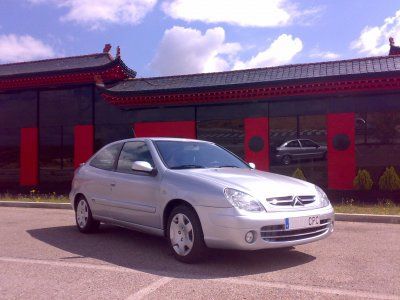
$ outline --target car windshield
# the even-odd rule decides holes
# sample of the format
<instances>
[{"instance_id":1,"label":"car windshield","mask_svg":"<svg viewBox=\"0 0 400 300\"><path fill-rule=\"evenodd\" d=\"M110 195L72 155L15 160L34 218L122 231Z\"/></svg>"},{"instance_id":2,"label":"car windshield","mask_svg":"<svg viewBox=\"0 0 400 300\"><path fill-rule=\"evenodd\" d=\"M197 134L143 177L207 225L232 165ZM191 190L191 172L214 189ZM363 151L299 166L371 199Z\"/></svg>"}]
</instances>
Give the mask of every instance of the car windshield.
<instances>
[{"instance_id":1,"label":"car windshield","mask_svg":"<svg viewBox=\"0 0 400 300\"><path fill-rule=\"evenodd\" d=\"M169 169L175 169L207 168L221 168L225 167L238 168L250 168L247 164L237 157L228 151L214 144L203 142L172 141L155 141L156 146L158 149L162 159Z\"/></svg>"}]
</instances>

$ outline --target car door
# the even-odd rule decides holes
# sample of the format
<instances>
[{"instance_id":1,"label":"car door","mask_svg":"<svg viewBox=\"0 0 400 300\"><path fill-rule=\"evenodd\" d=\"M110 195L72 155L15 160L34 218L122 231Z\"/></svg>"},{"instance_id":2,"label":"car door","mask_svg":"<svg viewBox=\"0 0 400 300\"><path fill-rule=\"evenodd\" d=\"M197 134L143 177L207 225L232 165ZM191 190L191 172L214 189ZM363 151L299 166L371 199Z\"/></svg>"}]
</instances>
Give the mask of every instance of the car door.
<instances>
[{"instance_id":1,"label":"car door","mask_svg":"<svg viewBox=\"0 0 400 300\"><path fill-rule=\"evenodd\" d=\"M84 174L85 182L83 182L85 194L90 204L92 211L95 216L109 217L109 210L112 204L111 201L111 191L113 183L113 171L116 164L119 153L123 144L121 143L116 143L106 147L99 151L84 169L85 175Z\"/></svg>"},{"instance_id":2,"label":"car door","mask_svg":"<svg viewBox=\"0 0 400 300\"><path fill-rule=\"evenodd\" d=\"M125 143L120 153L114 176L115 182L112 188L112 196L113 206L111 210L111 217L118 220L151 227L161 228L161 220L158 209L158 205L160 190L160 179L155 172L151 173L132 170L132 165L134 161L146 161L154 168L155 165L148 147L144 141L133 141Z\"/></svg>"},{"instance_id":3,"label":"car door","mask_svg":"<svg viewBox=\"0 0 400 300\"><path fill-rule=\"evenodd\" d=\"M301 159L302 157L302 150L300 144L298 140L293 140L289 142L288 142L285 147L288 154L294 159Z\"/></svg>"},{"instance_id":4,"label":"car door","mask_svg":"<svg viewBox=\"0 0 400 300\"><path fill-rule=\"evenodd\" d=\"M303 158L308 159L314 159L318 158L319 154L318 145L312 141L310 140L300 140L300 141L302 148Z\"/></svg>"}]
</instances>

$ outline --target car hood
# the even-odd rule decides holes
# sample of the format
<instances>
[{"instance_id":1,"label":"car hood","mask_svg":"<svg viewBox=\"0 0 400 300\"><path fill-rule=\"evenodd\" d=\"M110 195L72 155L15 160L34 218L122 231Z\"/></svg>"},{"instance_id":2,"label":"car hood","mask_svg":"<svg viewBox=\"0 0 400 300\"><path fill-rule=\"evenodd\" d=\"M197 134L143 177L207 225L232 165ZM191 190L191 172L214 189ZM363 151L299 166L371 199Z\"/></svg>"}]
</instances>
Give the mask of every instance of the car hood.
<instances>
[{"instance_id":1,"label":"car hood","mask_svg":"<svg viewBox=\"0 0 400 300\"><path fill-rule=\"evenodd\" d=\"M311 183L290 177L256 170L235 168L212 168L210 169L195 169L177 170L175 171L188 176L192 176L198 179L209 181L222 187L233 188L246 192L255 197L259 197L263 198L288 196L299 195L315 195L316 193L315 186Z\"/></svg>"}]
</instances>

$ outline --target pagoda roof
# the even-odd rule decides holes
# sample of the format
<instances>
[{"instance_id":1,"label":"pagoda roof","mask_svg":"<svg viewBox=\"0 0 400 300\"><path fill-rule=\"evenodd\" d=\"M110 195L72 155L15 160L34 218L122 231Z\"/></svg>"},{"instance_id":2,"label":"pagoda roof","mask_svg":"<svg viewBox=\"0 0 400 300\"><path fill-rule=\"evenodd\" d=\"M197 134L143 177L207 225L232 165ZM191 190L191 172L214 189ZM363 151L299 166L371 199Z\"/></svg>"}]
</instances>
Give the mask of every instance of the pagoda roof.
<instances>
[{"instance_id":1,"label":"pagoda roof","mask_svg":"<svg viewBox=\"0 0 400 300\"><path fill-rule=\"evenodd\" d=\"M133 78L122 81L103 91L114 95L125 94L171 92L195 89L212 89L222 87L229 88L233 88L237 86L249 85L270 84L284 83L289 81L300 82L321 80L353 78L360 76L381 75L387 73L400 71L400 56L383 56L379 57L371 57L345 60L300 64L296 64L272 67L211 73L204 73L184 75L146 78Z\"/></svg>"},{"instance_id":2,"label":"pagoda roof","mask_svg":"<svg viewBox=\"0 0 400 300\"><path fill-rule=\"evenodd\" d=\"M83 70L104 68L120 59L113 59L109 53L96 53L94 54L48 59L43 60L22 62L5 64L0 64L0 80L5 78L16 77L36 76L38 75L81 71ZM130 69L123 63L126 72L132 77L136 76L136 72Z\"/></svg>"}]
</instances>

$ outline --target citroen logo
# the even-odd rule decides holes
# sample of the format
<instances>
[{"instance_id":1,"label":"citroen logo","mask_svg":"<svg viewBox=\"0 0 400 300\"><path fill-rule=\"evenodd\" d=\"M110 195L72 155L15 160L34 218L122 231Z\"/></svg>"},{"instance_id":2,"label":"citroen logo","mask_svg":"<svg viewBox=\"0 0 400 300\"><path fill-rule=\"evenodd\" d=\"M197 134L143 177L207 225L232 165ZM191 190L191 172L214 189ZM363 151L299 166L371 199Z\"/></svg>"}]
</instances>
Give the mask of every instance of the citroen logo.
<instances>
[{"instance_id":1,"label":"citroen logo","mask_svg":"<svg viewBox=\"0 0 400 300\"><path fill-rule=\"evenodd\" d=\"M292 206L297 206L297 205L301 206L305 206L304 205L301 200L300 200L298 196L294 196L293 199Z\"/></svg>"}]
</instances>

